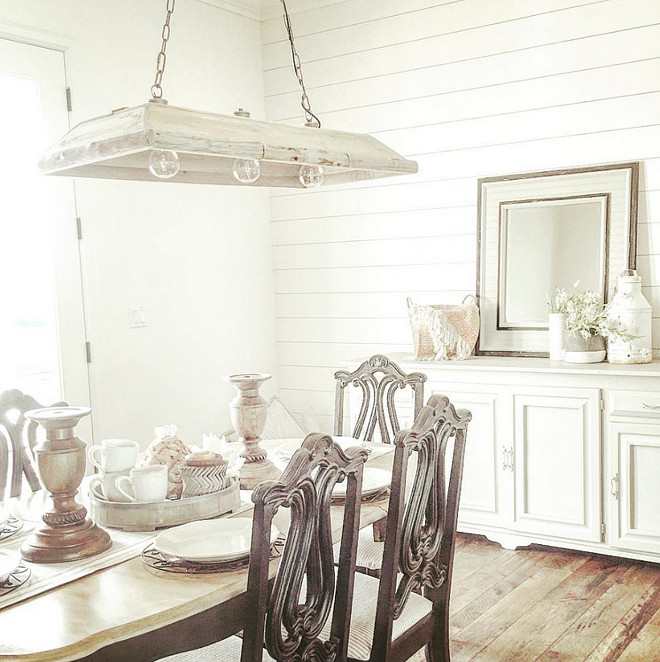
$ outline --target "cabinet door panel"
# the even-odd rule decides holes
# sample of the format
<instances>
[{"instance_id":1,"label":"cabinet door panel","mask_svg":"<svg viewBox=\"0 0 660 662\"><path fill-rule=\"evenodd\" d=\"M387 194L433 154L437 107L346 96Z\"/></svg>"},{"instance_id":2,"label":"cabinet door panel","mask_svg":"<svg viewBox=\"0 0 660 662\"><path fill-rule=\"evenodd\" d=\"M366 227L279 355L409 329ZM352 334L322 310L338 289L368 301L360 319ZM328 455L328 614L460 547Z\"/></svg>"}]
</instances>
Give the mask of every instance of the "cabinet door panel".
<instances>
[{"instance_id":1,"label":"cabinet door panel","mask_svg":"<svg viewBox=\"0 0 660 662\"><path fill-rule=\"evenodd\" d=\"M510 500L506 499L507 490L503 489L502 462L502 449L498 443L497 425L498 409L501 405L500 399L496 393L488 392L480 392L481 386L464 386L465 390L457 391L455 385L427 382L427 396L438 393L447 395L456 408L465 408L473 413L468 429L459 512L459 525L482 524L505 526L509 524Z\"/></svg>"},{"instance_id":2,"label":"cabinet door panel","mask_svg":"<svg viewBox=\"0 0 660 662\"><path fill-rule=\"evenodd\" d=\"M636 551L660 552L660 424L610 423L610 459L612 468L610 500L611 530L610 545Z\"/></svg>"},{"instance_id":3,"label":"cabinet door panel","mask_svg":"<svg viewBox=\"0 0 660 662\"><path fill-rule=\"evenodd\" d=\"M599 542L601 538L600 525L600 395L599 389L545 389L536 388L514 393L515 488L514 528L521 532L564 537L579 540Z\"/></svg>"}]
</instances>

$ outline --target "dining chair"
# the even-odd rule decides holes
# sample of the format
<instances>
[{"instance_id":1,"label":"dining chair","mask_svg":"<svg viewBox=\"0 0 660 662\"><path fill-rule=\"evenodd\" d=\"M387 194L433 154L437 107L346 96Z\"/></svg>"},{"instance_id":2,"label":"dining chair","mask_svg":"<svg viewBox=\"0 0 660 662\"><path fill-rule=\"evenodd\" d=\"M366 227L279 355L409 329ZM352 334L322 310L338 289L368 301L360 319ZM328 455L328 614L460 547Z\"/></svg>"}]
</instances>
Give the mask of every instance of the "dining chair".
<instances>
[{"instance_id":1,"label":"dining chair","mask_svg":"<svg viewBox=\"0 0 660 662\"><path fill-rule=\"evenodd\" d=\"M350 626L348 657L349 661L396 662L406 660L423 647L430 662L449 662L449 606L456 528L467 428L472 414L466 410L456 410L446 396L433 395L420 413L410 430L402 430L396 435L391 489L380 579L357 572L354 584L355 599ZM414 455L415 460L408 477L409 462ZM408 481L411 486L407 497L406 490Z\"/></svg>"},{"instance_id":2,"label":"dining chair","mask_svg":"<svg viewBox=\"0 0 660 662\"><path fill-rule=\"evenodd\" d=\"M341 370L335 372L336 384L334 434L339 436L343 435L344 423L344 401L347 387L351 386L360 389L359 393L361 397L359 409L351 434L355 438L367 441L379 441L389 444L400 427L395 400L396 392L409 386L414 394L413 419L420 413L424 400L424 383L427 378L425 374L417 372L407 374L394 362L384 355L374 355L352 372ZM378 430L380 439L374 438Z\"/></svg>"},{"instance_id":3,"label":"dining chair","mask_svg":"<svg viewBox=\"0 0 660 662\"><path fill-rule=\"evenodd\" d=\"M260 483L251 493L254 504L252 535L247 585L247 603L250 607L241 638L234 636L207 647L165 658L170 662L243 662L318 660L322 662L344 662L346 658L353 589L363 467L368 455L366 448L356 447L344 451L327 434L310 433L295 453L279 479ZM335 574L332 552L331 496L335 483L348 480L343 519L341 542L341 562ZM269 581L271 523L279 508L289 509L290 522L278 568L271 589Z\"/></svg>"},{"instance_id":4,"label":"dining chair","mask_svg":"<svg viewBox=\"0 0 660 662\"><path fill-rule=\"evenodd\" d=\"M25 412L43 406L32 397L16 389L11 389L0 394L0 501L5 497L16 497L20 495L25 481L32 491L37 491L41 487L34 463L33 449L37 443L37 434L38 424L25 418ZM65 405L67 403L59 402L55 406ZM10 489L6 495L8 484Z\"/></svg>"},{"instance_id":5,"label":"dining chair","mask_svg":"<svg viewBox=\"0 0 660 662\"><path fill-rule=\"evenodd\" d=\"M355 370L351 372L340 370L335 373L336 386L334 435L342 436L344 426L344 401L347 387L351 386L359 389L358 393L360 405L351 436L366 441L380 441L384 443L390 443L400 428L395 399L396 392L409 386L414 395L413 420L418 416L424 402L424 386L427 376L419 372L406 373L395 363L386 356L377 354L365 361ZM374 523L371 528L360 532L357 556L357 565L360 571L378 575L382 553L382 542L384 534L384 520ZM379 435L376 439L376 425Z\"/></svg>"}]
</instances>

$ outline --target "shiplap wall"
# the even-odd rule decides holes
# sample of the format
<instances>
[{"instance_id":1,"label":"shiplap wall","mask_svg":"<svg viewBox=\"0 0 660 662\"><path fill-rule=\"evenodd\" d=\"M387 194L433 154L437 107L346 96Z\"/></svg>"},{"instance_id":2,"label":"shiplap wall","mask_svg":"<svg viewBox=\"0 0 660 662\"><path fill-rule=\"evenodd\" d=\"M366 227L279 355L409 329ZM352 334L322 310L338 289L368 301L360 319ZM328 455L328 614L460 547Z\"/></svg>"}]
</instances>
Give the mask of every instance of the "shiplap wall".
<instances>
[{"instance_id":1,"label":"shiplap wall","mask_svg":"<svg viewBox=\"0 0 660 662\"><path fill-rule=\"evenodd\" d=\"M477 179L483 176L632 160L641 160L638 266L645 283L644 293L654 306L654 349L660 349L660 1L652 0L351 0L294 14L292 21L312 105L325 127L371 133L420 165L416 176L302 193L273 193L271 201L280 394L295 412L311 404L329 430L333 408L333 373L341 361L380 352L413 350L404 299L408 295L422 302L457 302L475 288ZM300 123L299 95L280 18L262 23L267 116L274 121Z\"/></svg>"}]
</instances>

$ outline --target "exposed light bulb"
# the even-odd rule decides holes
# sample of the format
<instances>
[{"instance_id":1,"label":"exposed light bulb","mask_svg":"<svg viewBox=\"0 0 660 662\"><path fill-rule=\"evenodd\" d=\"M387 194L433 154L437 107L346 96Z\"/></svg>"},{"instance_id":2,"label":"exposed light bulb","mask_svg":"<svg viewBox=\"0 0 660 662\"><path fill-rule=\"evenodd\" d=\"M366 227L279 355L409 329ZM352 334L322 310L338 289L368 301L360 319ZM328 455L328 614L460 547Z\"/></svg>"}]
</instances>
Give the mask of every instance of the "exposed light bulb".
<instances>
[{"instance_id":1,"label":"exposed light bulb","mask_svg":"<svg viewBox=\"0 0 660 662\"><path fill-rule=\"evenodd\" d=\"M180 159L177 152L168 150L152 150L149 159L149 171L156 177L162 179L169 179L177 175L180 169Z\"/></svg>"},{"instance_id":2,"label":"exposed light bulb","mask_svg":"<svg viewBox=\"0 0 660 662\"><path fill-rule=\"evenodd\" d=\"M324 176L322 167L313 165L302 165L299 171L299 179L302 185L306 188L317 188L323 184Z\"/></svg>"},{"instance_id":3,"label":"exposed light bulb","mask_svg":"<svg viewBox=\"0 0 660 662\"><path fill-rule=\"evenodd\" d=\"M236 158L233 164L232 173L236 180L245 184L250 184L255 182L260 177L261 171L260 162L257 160Z\"/></svg>"}]
</instances>

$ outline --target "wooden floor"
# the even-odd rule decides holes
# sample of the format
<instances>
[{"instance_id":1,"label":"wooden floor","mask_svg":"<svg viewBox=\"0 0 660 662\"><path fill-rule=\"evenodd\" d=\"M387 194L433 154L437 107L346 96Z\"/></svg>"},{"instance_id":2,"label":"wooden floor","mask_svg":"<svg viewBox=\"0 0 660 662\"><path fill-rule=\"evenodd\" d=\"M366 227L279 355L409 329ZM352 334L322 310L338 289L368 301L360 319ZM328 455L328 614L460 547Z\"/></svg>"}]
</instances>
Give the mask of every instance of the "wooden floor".
<instances>
[{"instance_id":1,"label":"wooden floor","mask_svg":"<svg viewBox=\"0 0 660 662\"><path fill-rule=\"evenodd\" d=\"M451 604L451 642L452 662L582 662L649 662L660 661L660 565L651 564L538 546L514 551L506 550L482 537L461 534L457 543Z\"/></svg>"}]
</instances>

